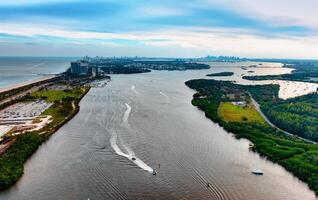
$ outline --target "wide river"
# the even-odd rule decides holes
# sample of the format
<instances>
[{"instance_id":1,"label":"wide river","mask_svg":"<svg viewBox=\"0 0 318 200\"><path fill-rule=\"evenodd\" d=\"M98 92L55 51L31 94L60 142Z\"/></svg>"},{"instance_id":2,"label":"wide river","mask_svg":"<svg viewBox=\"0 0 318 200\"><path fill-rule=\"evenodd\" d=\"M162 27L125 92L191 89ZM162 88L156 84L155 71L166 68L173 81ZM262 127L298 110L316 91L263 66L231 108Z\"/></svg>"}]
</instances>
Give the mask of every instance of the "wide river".
<instances>
[{"instance_id":1,"label":"wide river","mask_svg":"<svg viewBox=\"0 0 318 200\"><path fill-rule=\"evenodd\" d=\"M50 199L81 199L85 200L108 199L215 199L225 200L229 199L248 200L316 200L314 193L308 189L307 185L300 181L281 167L261 157L257 154L249 151L249 141L243 139L239 140L205 117L204 113L190 104L194 91L186 87L184 81L195 78L203 78L206 73L218 71L218 68L209 70L178 72L153 72L145 74L129 75L114 75L109 85L103 88L93 88L83 99L80 104L81 108L79 113L48 140L38 150L26 163L23 176L18 183L8 190L0 193L0 199L12 200L29 199L35 200ZM254 176L250 171L256 168L260 168L266 173L262 176ZM154 177L152 173L153 168L159 173ZM206 187L206 183L210 183L210 187ZM236 72L242 70L237 67Z\"/></svg>"}]
</instances>

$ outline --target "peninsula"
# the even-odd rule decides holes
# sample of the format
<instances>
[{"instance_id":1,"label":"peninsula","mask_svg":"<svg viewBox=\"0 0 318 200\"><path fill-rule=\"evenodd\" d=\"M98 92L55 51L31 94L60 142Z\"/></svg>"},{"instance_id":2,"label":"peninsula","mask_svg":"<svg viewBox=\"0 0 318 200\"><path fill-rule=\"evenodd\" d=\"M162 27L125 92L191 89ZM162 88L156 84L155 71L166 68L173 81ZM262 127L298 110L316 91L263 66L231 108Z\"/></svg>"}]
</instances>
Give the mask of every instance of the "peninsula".
<instances>
[{"instance_id":1,"label":"peninsula","mask_svg":"<svg viewBox=\"0 0 318 200\"><path fill-rule=\"evenodd\" d=\"M317 130L316 101L318 94L314 94L289 100L282 100L278 98L279 85L248 86L238 85L231 82L225 81L207 80L201 79L186 82L187 86L197 91L193 97L192 104L205 112L206 117L219 124L229 132L234 133L237 138L245 138L253 142L250 146L251 150L256 151L270 160L279 164L299 178L308 184L310 188L318 195L318 169L317 165L318 149L317 145L295 136L287 135L281 130L267 124L257 111L252 99L256 99L261 104L261 108L270 118L275 123L279 122L279 126L284 130L289 130L294 129L296 135L317 141ZM308 128L300 127L306 123ZM307 111L303 110L304 106L308 108ZM303 119L299 125L299 119ZM308 110L316 111L314 113ZM290 107L289 104L295 105ZM305 132L299 130L306 130ZM288 129L286 127L292 127Z\"/></svg>"},{"instance_id":2,"label":"peninsula","mask_svg":"<svg viewBox=\"0 0 318 200\"><path fill-rule=\"evenodd\" d=\"M90 89L92 86L96 86L96 81L107 83L110 79L109 76L95 68L85 64L84 62L73 62L70 67L65 73L43 78L2 90L0 94L0 186L0 190L4 190L16 182L22 176L24 163L42 143L48 139L55 132L74 116L79 110L79 102ZM107 84L98 84L104 86Z\"/></svg>"}]
</instances>

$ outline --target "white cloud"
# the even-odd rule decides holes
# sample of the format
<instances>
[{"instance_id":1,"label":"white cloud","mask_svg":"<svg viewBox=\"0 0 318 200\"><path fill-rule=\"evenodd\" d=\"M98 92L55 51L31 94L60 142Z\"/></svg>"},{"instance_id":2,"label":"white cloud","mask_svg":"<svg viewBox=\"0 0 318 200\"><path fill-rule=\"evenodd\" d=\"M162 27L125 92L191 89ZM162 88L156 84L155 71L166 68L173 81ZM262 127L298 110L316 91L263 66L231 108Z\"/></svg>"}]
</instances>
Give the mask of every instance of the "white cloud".
<instances>
[{"instance_id":1,"label":"white cloud","mask_svg":"<svg viewBox=\"0 0 318 200\"><path fill-rule=\"evenodd\" d=\"M302 26L318 30L318 19L317 15L318 1L316 0L221 0L223 1L215 0L205 0L213 6L222 6L222 7L252 18L262 20L269 23L274 25L278 25L289 26L289 25Z\"/></svg>"},{"instance_id":2,"label":"white cloud","mask_svg":"<svg viewBox=\"0 0 318 200\"><path fill-rule=\"evenodd\" d=\"M294 58L318 58L318 36L304 37L286 37L268 38L255 35L251 35L239 29L226 29L192 28L167 29L154 32L109 33L89 32L67 30L62 28L26 25L18 24L6 24L0 23L0 33L18 36L24 36L32 38L36 38L40 35L44 36L59 37L67 42L69 41L86 42L86 40L98 40L94 45L107 46L115 46L117 42L107 41L116 39L125 40L138 41L138 48L141 48L140 43L144 45L144 52L151 47L156 48L177 48L181 50L215 54L234 55L251 57ZM180 56L180 51L175 54Z\"/></svg>"}]
</instances>

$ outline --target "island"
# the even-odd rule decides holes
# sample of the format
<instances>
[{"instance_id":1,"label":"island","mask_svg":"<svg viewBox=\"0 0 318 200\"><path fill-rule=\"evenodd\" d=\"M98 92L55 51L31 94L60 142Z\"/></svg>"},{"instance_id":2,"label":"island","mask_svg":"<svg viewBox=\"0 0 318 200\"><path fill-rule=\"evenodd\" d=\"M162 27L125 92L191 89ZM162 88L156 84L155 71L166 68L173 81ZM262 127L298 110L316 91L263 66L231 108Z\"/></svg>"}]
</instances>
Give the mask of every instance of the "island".
<instances>
[{"instance_id":1,"label":"island","mask_svg":"<svg viewBox=\"0 0 318 200\"><path fill-rule=\"evenodd\" d=\"M250 80L255 80L259 81L264 80L279 80L296 81L318 83L318 61L288 61L290 62L284 61L284 65L283 67L287 68L291 68L295 69L289 74L275 75L270 75L250 76L243 76L243 79Z\"/></svg>"},{"instance_id":2,"label":"island","mask_svg":"<svg viewBox=\"0 0 318 200\"><path fill-rule=\"evenodd\" d=\"M288 100L283 100L278 98L279 85L259 85L251 86L234 84L234 82L199 79L197 80L191 80L184 83L189 87L197 91L193 96L192 104L202 110L208 118L222 126L227 131L234 134L238 138L245 138L251 141L250 149L257 152L268 159L279 164L292 173L301 180L307 183L310 188L318 195L318 145L313 141L301 138L304 137L317 141L317 126L318 116L316 115L317 107L317 93ZM283 129L281 129L272 124L268 123L267 119L260 113L263 111L269 116L270 120ZM303 126L298 124L308 125L307 132L298 132ZM298 135L289 134L285 129L291 131L294 127L296 130L291 132ZM258 110L258 102L262 111ZM289 130L285 128L291 126Z\"/></svg>"},{"instance_id":3,"label":"island","mask_svg":"<svg viewBox=\"0 0 318 200\"><path fill-rule=\"evenodd\" d=\"M205 76L213 77L226 76L230 76L234 75L234 72L221 72L219 73L214 73L208 74Z\"/></svg>"}]
</instances>

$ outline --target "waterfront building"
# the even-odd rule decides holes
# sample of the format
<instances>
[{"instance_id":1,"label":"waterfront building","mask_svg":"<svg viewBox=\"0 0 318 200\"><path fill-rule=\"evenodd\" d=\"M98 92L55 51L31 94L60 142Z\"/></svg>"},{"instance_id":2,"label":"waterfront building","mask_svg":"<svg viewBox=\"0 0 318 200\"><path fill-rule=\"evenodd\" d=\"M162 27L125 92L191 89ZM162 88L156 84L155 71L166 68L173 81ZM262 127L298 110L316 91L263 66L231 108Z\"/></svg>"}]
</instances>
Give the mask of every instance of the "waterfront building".
<instances>
[{"instance_id":1,"label":"waterfront building","mask_svg":"<svg viewBox=\"0 0 318 200\"><path fill-rule=\"evenodd\" d=\"M79 61L71 62L71 74L84 75L88 75L89 71L89 63L86 61L80 60L82 61Z\"/></svg>"}]
</instances>

